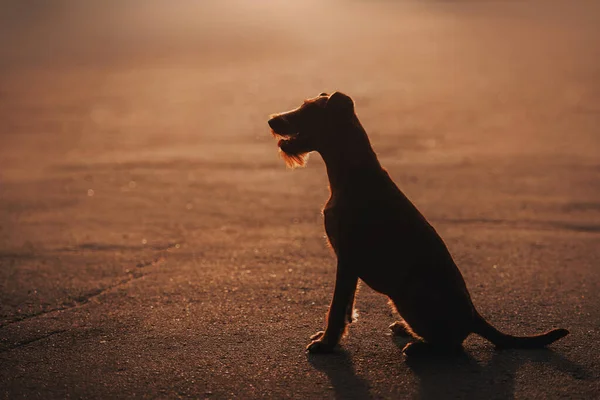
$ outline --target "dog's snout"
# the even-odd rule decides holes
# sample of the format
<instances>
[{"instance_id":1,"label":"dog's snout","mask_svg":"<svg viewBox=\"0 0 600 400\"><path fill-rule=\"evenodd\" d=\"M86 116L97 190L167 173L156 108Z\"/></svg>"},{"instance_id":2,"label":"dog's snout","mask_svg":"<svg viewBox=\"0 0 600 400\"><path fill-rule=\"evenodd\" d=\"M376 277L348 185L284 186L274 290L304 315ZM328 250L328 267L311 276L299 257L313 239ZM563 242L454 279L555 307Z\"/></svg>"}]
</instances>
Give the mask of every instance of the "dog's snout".
<instances>
[{"instance_id":1,"label":"dog's snout","mask_svg":"<svg viewBox=\"0 0 600 400\"><path fill-rule=\"evenodd\" d=\"M269 119L268 123L271 128L276 131L277 131L277 127L280 123L278 117L274 117L270 119Z\"/></svg>"},{"instance_id":2,"label":"dog's snout","mask_svg":"<svg viewBox=\"0 0 600 400\"><path fill-rule=\"evenodd\" d=\"M272 118L267 122L271 128L275 133L285 135L289 135L295 133L292 128L289 122L283 117L279 115Z\"/></svg>"}]
</instances>

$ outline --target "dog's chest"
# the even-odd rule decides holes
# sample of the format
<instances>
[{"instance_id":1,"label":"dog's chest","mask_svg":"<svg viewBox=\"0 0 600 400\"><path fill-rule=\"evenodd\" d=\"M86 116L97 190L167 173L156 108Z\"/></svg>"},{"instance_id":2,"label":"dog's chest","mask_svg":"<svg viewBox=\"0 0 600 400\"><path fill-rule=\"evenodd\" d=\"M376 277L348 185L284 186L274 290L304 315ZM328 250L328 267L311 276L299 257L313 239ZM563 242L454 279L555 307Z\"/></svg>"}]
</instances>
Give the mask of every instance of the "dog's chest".
<instances>
[{"instance_id":1,"label":"dog's chest","mask_svg":"<svg viewBox=\"0 0 600 400\"><path fill-rule=\"evenodd\" d=\"M338 238L340 234L340 213L339 208L335 207L331 198L323 210L324 220L325 229L327 237L332 247L337 254L339 242Z\"/></svg>"},{"instance_id":2,"label":"dog's chest","mask_svg":"<svg viewBox=\"0 0 600 400\"><path fill-rule=\"evenodd\" d=\"M344 202L339 202L335 197L331 197L323 210L325 229L329 242L338 256L340 251L348 251L341 249L347 247L349 243L354 242L360 238L355 237L362 229L358 229L365 213L359 209L356 204Z\"/></svg>"}]
</instances>

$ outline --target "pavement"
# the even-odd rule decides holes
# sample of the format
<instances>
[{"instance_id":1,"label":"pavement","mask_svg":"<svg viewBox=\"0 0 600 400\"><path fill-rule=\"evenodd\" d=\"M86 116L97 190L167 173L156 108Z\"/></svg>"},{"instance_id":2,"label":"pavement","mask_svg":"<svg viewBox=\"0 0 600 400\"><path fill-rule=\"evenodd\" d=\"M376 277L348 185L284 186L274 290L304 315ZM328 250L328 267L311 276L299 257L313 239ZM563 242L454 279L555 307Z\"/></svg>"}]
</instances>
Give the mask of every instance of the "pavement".
<instances>
[{"instance_id":1,"label":"pavement","mask_svg":"<svg viewBox=\"0 0 600 400\"><path fill-rule=\"evenodd\" d=\"M127 2L0 2L0 398L208 398L368 399L377 398L594 399L600 394L600 31L598 2L340 1L167 2L134 0ZM305 169L286 170L266 123L269 114L296 107L305 98L338 89L350 95L382 163L400 187L442 235L462 272L478 309L494 325L513 334L531 334L562 326L572 333L544 351L498 350L474 334L465 341L465 355L455 359L407 360L400 351L405 342L392 338L386 327L395 320L385 298L363 285L356 301L360 317L335 355L309 357L304 350L312 334L321 329L333 289L335 259L325 243L320 211L329 193L322 159L313 153Z\"/></svg>"}]
</instances>

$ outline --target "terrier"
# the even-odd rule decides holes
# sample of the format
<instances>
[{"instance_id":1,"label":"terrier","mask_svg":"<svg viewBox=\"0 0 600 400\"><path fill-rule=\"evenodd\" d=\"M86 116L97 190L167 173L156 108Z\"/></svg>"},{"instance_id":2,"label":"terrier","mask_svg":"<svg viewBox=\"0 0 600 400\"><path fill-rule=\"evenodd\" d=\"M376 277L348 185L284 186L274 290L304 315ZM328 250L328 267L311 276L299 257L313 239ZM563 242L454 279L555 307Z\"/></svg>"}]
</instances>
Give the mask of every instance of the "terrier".
<instances>
[{"instance_id":1,"label":"terrier","mask_svg":"<svg viewBox=\"0 0 600 400\"><path fill-rule=\"evenodd\" d=\"M462 275L452 258L443 240L407 197L402 193L379 162L367 135L355 113L353 99L337 91L330 95L323 93L306 101L299 107L291 111L272 115L268 123L277 139L280 152L287 165L292 168L304 165L309 152L315 151L320 153L325 163L329 180L330 196L323 210L326 234L338 260L334 293L326 319L326 329L313 335L307 349L311 353L330 353L339 343L353 317L354 298L359 278L374 290L388 296L403 320L396 322L390 326L394 334L414 338L403 349L404 354L411 355L433 352L454 353L462 349L462 343L469 334L475 333L490 341L499 348L542 348L567 335L569 331L565 329L555 329L543 334L531 336L514 336L500 332L485 320L477 311L473 304Z\"/></svg>"}]
</instances>

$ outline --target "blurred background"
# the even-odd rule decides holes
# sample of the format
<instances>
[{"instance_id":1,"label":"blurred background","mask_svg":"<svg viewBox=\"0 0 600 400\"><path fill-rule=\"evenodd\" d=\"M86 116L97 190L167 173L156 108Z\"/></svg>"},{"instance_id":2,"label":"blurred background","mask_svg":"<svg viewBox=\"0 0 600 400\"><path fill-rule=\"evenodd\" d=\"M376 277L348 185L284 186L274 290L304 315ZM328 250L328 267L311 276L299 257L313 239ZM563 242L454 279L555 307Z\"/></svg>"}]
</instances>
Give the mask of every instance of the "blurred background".
<instances>
[{"instance_id":1,"label":"blurred background","mask_svg":"<svg viewBox=\"0 0 600 400\"><path fill-rule=\"evenodd\" d=\"M293 388L299 375L312 384L299 389L299 396L316 395L343 395L334 378L322 386L323 372L309 366L301 352L310 335L320 328L332 289L334 260L324 243L320 209L329 192L321 158L314 153L305 170L286 171L266 122L269 114L293 108L321 92L342 91L354 98L359 116L384 167L446 239L484 315L509 331L530 333L556 325L571 328L574 343L599 337L600 184L600 1L212 1L0 1L0 345L6 366L0 388L9 396L34 395L41 387L57 395L140 395L151 389L171 395L231 395L280 396L283 382ZM354 360L348 373L356 393L389 396L398 390L440 396L417 384L428 380L402 367L390 375ZM493 388L502 395L547 396L567 390L585 397L595 386L579 382L577 366L561 364L553 385L515 384L514 372L527 361L510 359L491 366L511 365L507 380ZM365 288L361 294L364 322L347 345L356 352L360 339L378 361L382 350L393 364L402 365L400 352L385 339L380 348L365 344L376 329L382 337L392 318L383 299ZM246 350L257 344L276 353L283 364L280 374L268 371L269 360ZM572 344L573 355L583 365L594 365L582 348ZM146 350L161 354L164 363L134 356ZM130 368L136 368L136 382L125 379ZM233 355L250 361L234 368ZM117 337L122 347L101 347ZM60 357L49 353L48 341L59 350ZM465 379L468 390L482 389ZM490 351L475 337L474 346ZM146 332L142 346L137 333ZM190 373L189 365L204 365Z\"/></svg>"}]
</instances>

